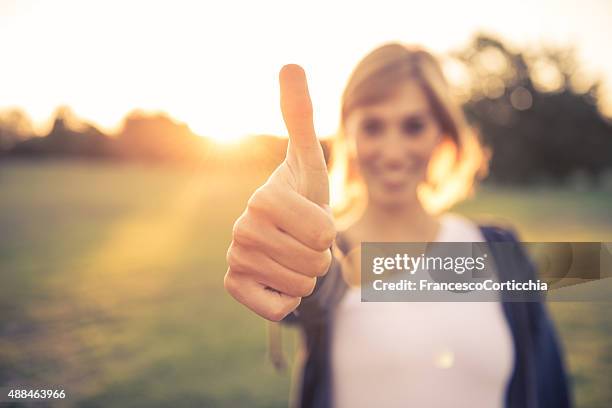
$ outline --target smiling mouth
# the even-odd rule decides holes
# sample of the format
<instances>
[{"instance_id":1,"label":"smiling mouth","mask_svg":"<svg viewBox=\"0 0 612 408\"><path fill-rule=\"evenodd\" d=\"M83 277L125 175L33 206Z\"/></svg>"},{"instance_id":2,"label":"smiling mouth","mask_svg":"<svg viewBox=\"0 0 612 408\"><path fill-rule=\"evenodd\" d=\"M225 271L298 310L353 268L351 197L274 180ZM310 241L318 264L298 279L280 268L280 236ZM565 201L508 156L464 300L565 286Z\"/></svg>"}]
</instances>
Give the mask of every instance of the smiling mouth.
<instances>
[{"instance_id":1,"label":"smiling mouth","mask_svg":"<svg viewBox=\"0 0 612 408\"><path fill-rule=\"evenodd\" d=\"M394 191L398 191L403 189L405 185L405 182L399 182L383 181L382 183L385 189L385 190L393 192Z\"/></svg>"}]
</instances>

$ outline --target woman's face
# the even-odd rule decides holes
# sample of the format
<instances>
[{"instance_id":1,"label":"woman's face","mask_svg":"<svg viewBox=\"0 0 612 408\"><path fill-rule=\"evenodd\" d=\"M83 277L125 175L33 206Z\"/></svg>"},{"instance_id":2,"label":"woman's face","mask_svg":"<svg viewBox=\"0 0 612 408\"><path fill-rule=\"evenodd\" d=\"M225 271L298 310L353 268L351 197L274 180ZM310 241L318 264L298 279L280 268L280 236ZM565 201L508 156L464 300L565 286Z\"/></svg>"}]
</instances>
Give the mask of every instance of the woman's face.
<instances>
[{"instance_id":1,"label":"woman's face","mask_svg":"<svg viewBox=\"0 0 612 408\"><path fill-rule=\"evenodd\" d=\"M426 177L428 164L434 150L442 138L441 129L433 114L425 93L416 81L411 80L403 83L394 95L379 103L356 108L346 117L345 128L349 143L353 142L354 150L361 174L367 186L370 203L390 208L396 208L415 202L417 187Z\"/></svg>"}]
</instances>

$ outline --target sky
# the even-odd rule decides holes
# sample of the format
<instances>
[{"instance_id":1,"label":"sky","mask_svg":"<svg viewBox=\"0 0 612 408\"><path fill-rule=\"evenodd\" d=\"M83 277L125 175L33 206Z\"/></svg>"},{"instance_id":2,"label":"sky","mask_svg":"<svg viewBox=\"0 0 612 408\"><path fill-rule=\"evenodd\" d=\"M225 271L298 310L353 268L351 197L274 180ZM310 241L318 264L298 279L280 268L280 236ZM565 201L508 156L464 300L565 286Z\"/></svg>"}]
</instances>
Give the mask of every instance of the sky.
<instances>
[{"instance_id":1,"label":"sky","mask_svg":"<svg viewBox=\"0 0 612 408\"><path fill-rule=\"evenodd\" d=\"M115 131L126 114L137 108L152 112L163 111L190 126L196 133L223 141L231 141L248 134L286 134L279 108L278 70L286 63L299 63L307 72L315 113L315 126L319 135L331 135L338 127L340 95L353 67L367 52L384 42L397 41L422 44L438 54L464 46L477 30L499 35L517 47L536 47L542 44L575 46L588 74L604 78L606 96L612 95L612 0L413 1L252 0L196 1L151 1L0 0L0 37L2 41L2 62L0 66L0 109L17 107L24 109L41 130L59 105L69 105L76 115L108 131ZM612 99L606 99L606 110L612 106Z\"/></svg>"}]
</instances>

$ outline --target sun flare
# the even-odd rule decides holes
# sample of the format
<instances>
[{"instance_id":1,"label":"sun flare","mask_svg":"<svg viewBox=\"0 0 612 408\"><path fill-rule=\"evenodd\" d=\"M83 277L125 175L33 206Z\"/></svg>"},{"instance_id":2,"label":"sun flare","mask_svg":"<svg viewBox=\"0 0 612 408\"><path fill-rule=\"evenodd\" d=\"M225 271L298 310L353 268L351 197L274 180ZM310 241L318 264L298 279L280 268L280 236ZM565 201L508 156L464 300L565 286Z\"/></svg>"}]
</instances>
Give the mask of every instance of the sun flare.
<instances>
[{"instance_id":1,"label":"sun flare","mask_svg":"<svg viewBox=\"0 0 612 408\"><path fill-rule=\"evenodd\" d=\"M214 4L182 0L151 2L113 0L85 2L70 0L47 2L25 0L4 2L0 6L0 36L12 40L3 42L3 63L0 73L0 108L17 107L26 111L39 129L45 126L58 106L70 106L78 116L105 130L117 130L126 114L135 109L165 112L177 120L188 124L195 133L222 142L233 142L252 134L286 135L279 108L277 74L285 63L298 63L306 68L315 112L315 127L320 137L334 133L338 124L340 95L346 80L358 60L374 47L388 41L420 42L439 54L463 44L478 30L494 32L519 44L542 41L567 42L568 34L581 51L582 58L593 72L612 73L612 55L600 51L607 48L611 30L607 20L576 18L570 22L549 18L550 5L543 5L526 14L521 7L506 7L504 13L499 13L482 0L473 0L471 5L447 3L445 13L439 13L439 6L427 3L410 10L410 24L406 24L405 13L389 13L392 0L383 0L375 10L367 4L351 3L350 18L346 19L346 4L315 1L307 3L230 1ZM583 7L593 15L610 16L610 6L593 0ZM603 110L611 111L609 78L605 79ZM554 3L555 13L570 13L571 5ZM465 13L465 8L478 9L480 13ZM342 36L338 31L338 21L343 23ZM518 32L516 21L523 21Z\"/></svg>"}]
</instances>

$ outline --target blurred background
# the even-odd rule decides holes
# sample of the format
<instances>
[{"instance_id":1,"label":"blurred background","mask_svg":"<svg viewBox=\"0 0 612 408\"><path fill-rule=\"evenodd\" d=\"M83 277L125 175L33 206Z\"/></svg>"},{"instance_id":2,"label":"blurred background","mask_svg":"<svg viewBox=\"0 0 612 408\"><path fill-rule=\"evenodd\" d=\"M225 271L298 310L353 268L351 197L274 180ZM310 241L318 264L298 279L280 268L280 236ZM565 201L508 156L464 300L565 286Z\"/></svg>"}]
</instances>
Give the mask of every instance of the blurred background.
<instances>
[{"instance_id":1,"label":"blurred background","mask_svg":"<svg viewBox=\"0 0 612 408\"><path fill-rule=\"evenodd\" d=\"M228 1L212 5L203 2L71 1L2 0L0 4L2 59L0 66L0 385L20 383L63 384L69 397L62 405L91 407L236 406L281 407L288 405L291 371L276 373L266 359L266 325L224 293L225 256L233 223L248 198L283 158L287 141L279 109L277 75L282 64L296 62L304 66L309 77L317 130L326 150L338 123L340 95L353 66L371 49L387 41L419 43L433 50L444 61L444 68L468 116L492 152L491 171L472 197L453 210L476 219L513 224L524 241L612 241L612 55L608 49L612 31L612 3L605 0L561 1L366 2ZM612 319L608 303L550 303L565 348L576 400L580 407L608 407L612 400ZM298 338L296 331L285 329L285 350L291 362Z\"/></svg>"}]
</instances>

